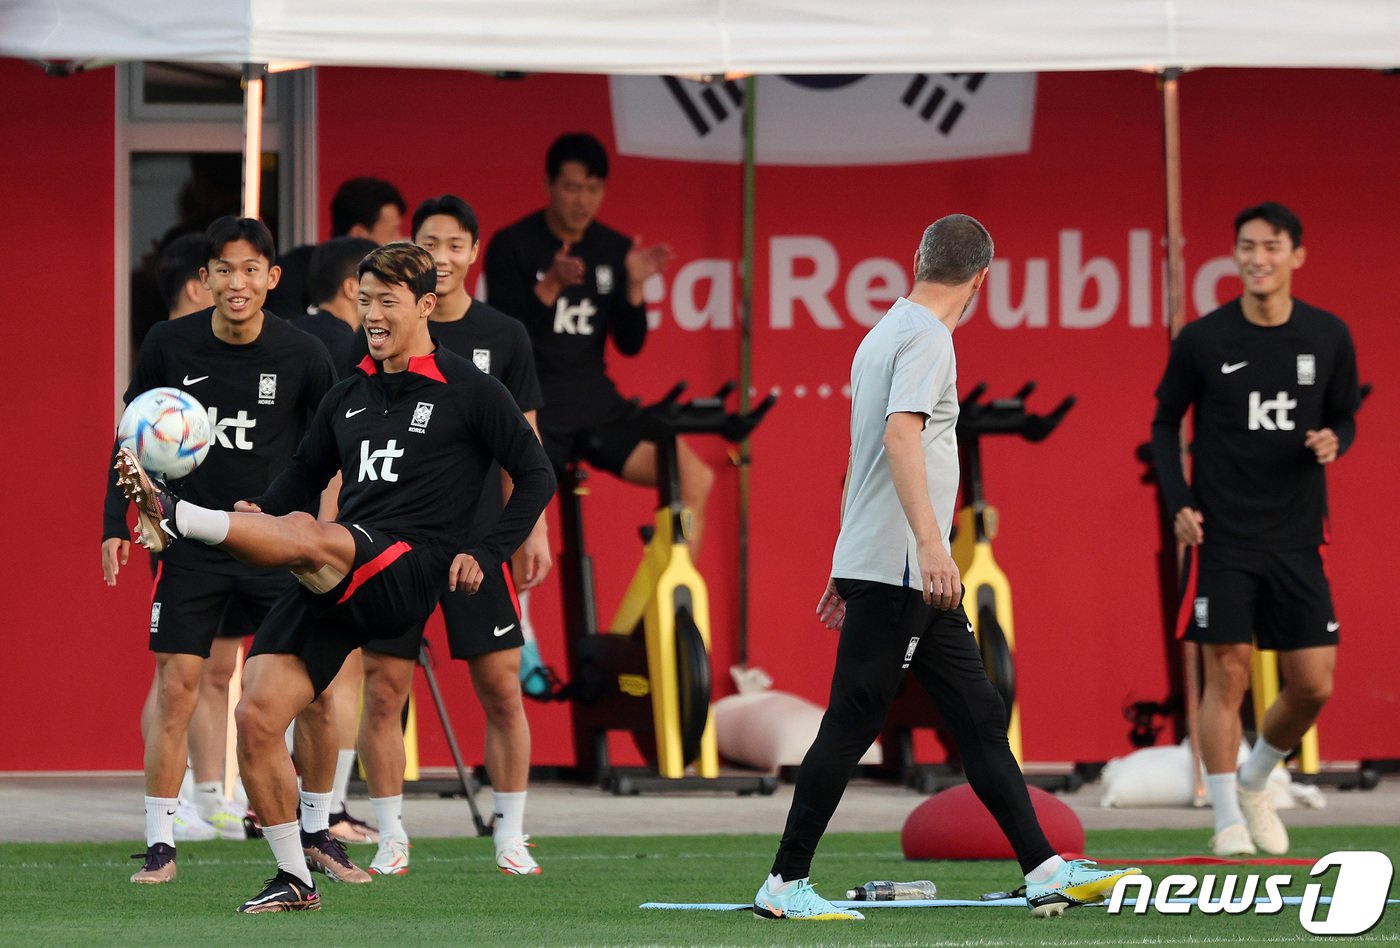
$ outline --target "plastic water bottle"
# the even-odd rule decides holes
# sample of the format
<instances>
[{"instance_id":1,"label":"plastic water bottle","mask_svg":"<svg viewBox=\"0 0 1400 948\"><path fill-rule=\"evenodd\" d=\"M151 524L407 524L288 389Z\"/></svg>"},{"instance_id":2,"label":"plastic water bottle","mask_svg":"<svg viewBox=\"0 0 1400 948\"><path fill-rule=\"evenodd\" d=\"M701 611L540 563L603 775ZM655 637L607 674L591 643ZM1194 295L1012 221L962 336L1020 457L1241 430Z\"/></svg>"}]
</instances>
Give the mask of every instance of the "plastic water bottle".
<instances>
[{"instance_id":1,"label":"plastic water bottle","mask_svg":"<svg viewBox=\"0 0 1400 948\"><path fill-rule=\"evenodd\" d=\"M867 882L859 888L847 890L847 901L854 901L933 900L936 896L936 885L930 880L921 880L910 882L878 881Z\"/></svg>"}]
</instances>

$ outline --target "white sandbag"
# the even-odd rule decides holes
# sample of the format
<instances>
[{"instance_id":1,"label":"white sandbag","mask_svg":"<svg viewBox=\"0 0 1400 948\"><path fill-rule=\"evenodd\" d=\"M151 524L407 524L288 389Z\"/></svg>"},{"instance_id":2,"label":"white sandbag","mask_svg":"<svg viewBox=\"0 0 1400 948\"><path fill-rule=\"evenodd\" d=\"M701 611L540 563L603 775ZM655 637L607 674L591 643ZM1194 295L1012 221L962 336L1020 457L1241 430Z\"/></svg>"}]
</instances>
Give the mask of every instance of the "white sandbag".
<instances>
[{"instance_id":1,"label":"white sandbag","mask_svg":"<svg viewBox=\"0 0 1400 948\"><path fill-rule=\"evenodd\" d=\"M1192 778L1192 762L1188 741L1183 741L1180 745L1145 748L1107 762L1102 775L1104 788L1101 807L1117 807L1192 806L1195 782ZM1280 766L1271 775L1268 782L1277 809L1289 809L1297 805L1294 798L1303 798L1309 806L1321 806L1310 794L1295 792L1289 772ZM1248 745L1242 742L1236 762L1243 762L1249 754Z\"/></svg>"},{"instance_id":2,"label":"white sandbag","mask_svg":"<svg viewBox=\"0 0 1400 948\"><path fill-rule=\"evenodd\" d=\"M1189 746L1179 745L1143 748L1123 757L1111 759L1105 766L1101 776L1103 784L1102 807L1189 806L1194 790Z\"/></svg>"},{"instance_id":3,"label":"white sandbag","mask_svg":"<svg viewBox=\"0 0 1400 948\"><path fill-rule=\"evenodd\" d=\"M762 771L775 772L782 766L798 766L815 738L824 712L821 707L798 696L778 691L761 690L727 696L714 703L717 742L720 755L733 763ZM861 757L860 764L878 765L883 761L878 741Z\"/></svg>"}]
</instances>

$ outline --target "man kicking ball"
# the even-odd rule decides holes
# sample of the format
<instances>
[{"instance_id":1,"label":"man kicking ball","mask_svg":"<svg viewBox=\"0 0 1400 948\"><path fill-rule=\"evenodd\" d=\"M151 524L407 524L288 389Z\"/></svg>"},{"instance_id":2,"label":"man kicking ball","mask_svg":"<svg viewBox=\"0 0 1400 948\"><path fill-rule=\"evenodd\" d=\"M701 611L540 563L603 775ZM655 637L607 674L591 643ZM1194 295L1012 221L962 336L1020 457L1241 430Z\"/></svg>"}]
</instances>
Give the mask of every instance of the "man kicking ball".
<instances>
[{"instance_id":1,"label":"man kicking ball","mask_svg":"<svg viewBox=\"0 0 1400 948\"><path fill-rule=\"evenodd\" d=\"M531 531L554 490L555 478L541 446L505 387L466 360L436 346L429 333L429 317L436 303L434 260L423 248L399 242L376 249L359 264L359 306L371 353L351 375L329 390L291 462L261 497L237 503L232 513L183 502L146 474L131 451L118 452L119 484L137 508L141 544L157 551L180 539L221 547L245 563L290 569L300 583L274 605L253 641L237 711L239 771L277 862L278 872L239 912L315 910L321 903L305 862L296 816L296 776L282 736L293 718L325 690L349 652L371 639L400 633L427 619L445 589L476 591L486 573L496 571ZM495 460L516 485L500 516L485 534L470 534L476 500ZM337 521L319 521L300 510L339 472L342 477Z\"/></svg>"}]
</instances>

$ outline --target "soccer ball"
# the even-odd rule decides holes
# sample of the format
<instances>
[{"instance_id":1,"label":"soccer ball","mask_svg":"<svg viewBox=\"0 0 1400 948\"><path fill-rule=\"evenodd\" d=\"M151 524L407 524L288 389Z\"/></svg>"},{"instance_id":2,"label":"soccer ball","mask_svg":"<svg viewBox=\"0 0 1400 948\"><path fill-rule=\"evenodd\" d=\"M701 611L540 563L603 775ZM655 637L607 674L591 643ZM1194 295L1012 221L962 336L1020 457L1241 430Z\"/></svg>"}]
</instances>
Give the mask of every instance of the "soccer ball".
<instances>
[{"instance_id":1,"label":"soccer ball","mask_svg":"<svg viewBox=\"0 0 1400 948\"><path fill-rule=\"evenodd\" d=\"M133 450L141 464L151 475L166 479L179 479L191 473L207 456L211 441L209 415L204 406L188 393L172 387L161 387L144 392L130 402L120 420L117 433L119 445Z\"/></svg>"}]
</instances>

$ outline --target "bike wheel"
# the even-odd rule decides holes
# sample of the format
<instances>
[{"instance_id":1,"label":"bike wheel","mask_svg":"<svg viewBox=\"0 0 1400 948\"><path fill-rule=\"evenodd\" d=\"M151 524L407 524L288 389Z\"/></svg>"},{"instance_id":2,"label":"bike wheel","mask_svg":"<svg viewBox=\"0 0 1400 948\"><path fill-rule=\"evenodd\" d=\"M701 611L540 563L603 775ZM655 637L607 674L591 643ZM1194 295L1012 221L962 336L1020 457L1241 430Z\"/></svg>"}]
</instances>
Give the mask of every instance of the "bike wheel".
<instances>
[{"instance_id":1,"label":"bike wheel","mask_svg":"<svg viewBox=\"0 0 1400 948\"><path fill-rule=\"evenodd\" d=\"M711 665L704 641L688 607L681 606L676 609L675 624L679 716L683 758L687 765L699 757L701 740L708 721L712 687Z\"/></svg>"},{"instance_id":2,"label":"bike wheel","mask_svg":"<svg viewBox=\"0 0 1400 948\"><path fill-rule=\"evenodd\" d=\"M1005 704L1008 725L1016 695L1016 687L1014 659L1004 633L998 621L994 607L985 604L979 611L978 637L984 664L988 677Z\"/></svg>"}]
</instances>

